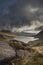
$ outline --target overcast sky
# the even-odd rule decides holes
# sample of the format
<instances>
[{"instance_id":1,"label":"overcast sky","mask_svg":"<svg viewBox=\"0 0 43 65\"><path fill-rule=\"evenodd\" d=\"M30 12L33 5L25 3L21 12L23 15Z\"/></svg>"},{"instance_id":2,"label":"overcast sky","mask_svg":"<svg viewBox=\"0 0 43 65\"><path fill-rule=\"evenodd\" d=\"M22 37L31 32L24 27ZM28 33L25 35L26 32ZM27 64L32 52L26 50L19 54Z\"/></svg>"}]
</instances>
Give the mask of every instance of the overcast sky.
<instances>
[{"instance_id":1,"label":"overcast sky","mask_svg":"<svg viewBox=\"0 0 43 65\"><path fill-rule=\"evenodd\" d=\"M6 25L7 26L12 25L10 26L15 26L19 27L17 26L28 25L33 25L34 26L35 25L39 28L36 28L36 30L41 29L43 30L43 0L0 0L0 25L1 27Z\"/></svg>"}]
</instances>

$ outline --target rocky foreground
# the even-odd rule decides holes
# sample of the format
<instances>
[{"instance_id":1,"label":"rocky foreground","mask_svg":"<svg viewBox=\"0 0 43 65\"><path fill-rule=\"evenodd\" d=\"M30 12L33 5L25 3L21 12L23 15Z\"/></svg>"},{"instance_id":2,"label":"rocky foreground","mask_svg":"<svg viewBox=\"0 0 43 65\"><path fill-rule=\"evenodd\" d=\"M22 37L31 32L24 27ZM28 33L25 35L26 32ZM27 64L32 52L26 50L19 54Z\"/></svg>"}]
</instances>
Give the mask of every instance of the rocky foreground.
<instances>
[{"instance_id":1,"label":"rocky foreground","mask_svg":"<svg viewBox=\"0 0 43 65\"><path fill-rule=\"evenodd\" d=\"M33 46L29 46L29 44L25 44L19 41L16 41L16 40L15 41L12 40L12 42L11 41L9 43L5 43L5 42L0 42L0 65L34 65L35 64L37 65L37 62L40 65L40 64L43 64L43 46L39 46L39 47L33 47ZM40 50L38 51L38 50ZM39 61L41 61L39 62ZM41 52L40 51L41 51ZM40 52L40 53L39 52Z\"/></svg>"},{"instance_id":2,"label":"rocky foreground","mask_svg":"<svg viewBox=\"0 0 43 65\"><path fill-rule=\"evenodd\" d=\"M32 41L26 44L23 42L15 40L9 40L11 39L12 39L13 36L10 36L7 34L8 35L0 34L0 65L43 65L43 40L40 40ZM8 40L9 37L10 39Z\"/></svg>"}]
</instances>

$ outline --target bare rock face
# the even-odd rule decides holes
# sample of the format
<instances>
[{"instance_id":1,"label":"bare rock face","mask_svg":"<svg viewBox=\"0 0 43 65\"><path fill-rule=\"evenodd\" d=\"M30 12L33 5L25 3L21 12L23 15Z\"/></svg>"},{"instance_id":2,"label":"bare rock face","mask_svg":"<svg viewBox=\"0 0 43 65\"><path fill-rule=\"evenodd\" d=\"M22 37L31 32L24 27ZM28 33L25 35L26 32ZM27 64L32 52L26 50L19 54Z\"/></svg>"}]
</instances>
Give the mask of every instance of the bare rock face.
<instances>
[{"instance_id":1,"label":"bare rock face","mask_svg":"<svg viewBox=\"0 0 43 65\"><path fill-rule=\"evenodd\" d=\"M15 53L16 54L14 49L6 43L0 42L0 62L4 61L5 59L5 61L10 60L15 57Z\"/></svg>"}]
</instances>

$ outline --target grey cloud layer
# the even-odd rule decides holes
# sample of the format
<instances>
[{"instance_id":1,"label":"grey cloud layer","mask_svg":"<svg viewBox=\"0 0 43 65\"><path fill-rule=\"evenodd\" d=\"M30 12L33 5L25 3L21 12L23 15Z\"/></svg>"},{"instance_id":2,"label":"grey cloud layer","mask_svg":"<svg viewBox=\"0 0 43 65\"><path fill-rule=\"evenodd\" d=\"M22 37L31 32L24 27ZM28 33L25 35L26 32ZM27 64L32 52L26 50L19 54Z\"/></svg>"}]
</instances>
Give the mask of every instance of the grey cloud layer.
<instances>
[{"instance_id":1,"label":"grey cloud layer","mask_svg":"<svg viewBox=\"0 0 43 65\"><path fill-rule=\"evenodd\" d=\"M4 25L2 26L7 25L7 27L10 23L11 26L21 26L25 24L25 25L29 24L27 25L31 25L31 22L34 21L34 23L37 19L39 22L43 22L43 0L0 0L1 5L0 3L1 7L0 5L0 24L1 26Z\"/></svg>"}]
</instances>

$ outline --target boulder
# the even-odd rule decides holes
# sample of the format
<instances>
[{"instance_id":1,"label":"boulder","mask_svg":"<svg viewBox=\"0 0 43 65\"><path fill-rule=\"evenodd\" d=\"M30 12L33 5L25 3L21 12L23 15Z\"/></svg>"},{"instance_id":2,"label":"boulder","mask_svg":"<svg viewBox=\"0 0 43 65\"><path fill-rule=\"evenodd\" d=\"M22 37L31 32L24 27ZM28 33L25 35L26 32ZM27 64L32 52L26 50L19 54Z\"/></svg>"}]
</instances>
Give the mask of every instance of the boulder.
<instances>
[{"instance_id":1,"label":"boulder","mask_svg":"<svg viewBox=\"0 0 43 65\"><path fill-rule=\"evenodd\" d=\"M0 63L7 62L11 60L11 59L15 57L16 53L14 49L10 46L9 45L9 44L2 42L0 42Z\"/></svg>"}]
</instances>

